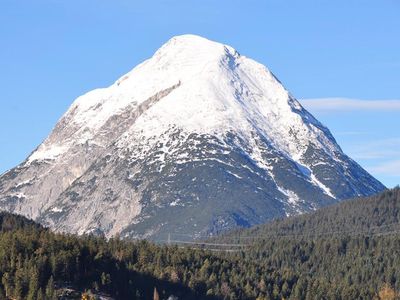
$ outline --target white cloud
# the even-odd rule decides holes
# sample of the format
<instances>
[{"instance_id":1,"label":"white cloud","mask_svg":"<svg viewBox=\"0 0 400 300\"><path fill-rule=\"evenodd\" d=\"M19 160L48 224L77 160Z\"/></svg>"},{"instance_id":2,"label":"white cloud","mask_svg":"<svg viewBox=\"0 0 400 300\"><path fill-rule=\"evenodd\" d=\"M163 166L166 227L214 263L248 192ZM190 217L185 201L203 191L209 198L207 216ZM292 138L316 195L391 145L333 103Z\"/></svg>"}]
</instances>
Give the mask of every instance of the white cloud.
<instances>
[{"instance_id":1,"label":"white cloud","mask_svg":"<svg viewBox=\"0 0 400 300\"><path fill-rule=\"evenodd\" d=\"M391 161L388 161L368 168L369 171L374 174L390 176L400 176L400 160L395 160Z\"/></svg>"},{"instance_id":2,"label":"white cloud","mask_svg":"<svg viewBox=\"0 0 400 300\"><path fill-rule=\"evenodd\" d=\"M371 135L372 133L373 132L359 131L338 131L340 132L335 132L335 136L354 136L367 135Z\"/></svg>"},{"instance_id":3,"label":"white cloud","mask_svg":"<svg viewBox=\"0 0 400 300\"><path fill-rule=\"evenodd\" d=\"M314 99L301 99L300 101L303 106L311 111L400 111L400 100L366 100L346 98L316 98Z\"/></svg>"},{"instance_id":4,"label":"white cloud","mask_svg":"<svg viewBox=\"0 0 400 300\"><path fill-rule=\"evenodd\" d=\"M366 141L361 143L359 142L355 144L348 147L346 152L348 152L350 156L355 159L365 160L380 159L396 159L400 157L400 138L394 137L396 138L389 138L377 140L370 141Z\"/></svg>"}]
</instances>

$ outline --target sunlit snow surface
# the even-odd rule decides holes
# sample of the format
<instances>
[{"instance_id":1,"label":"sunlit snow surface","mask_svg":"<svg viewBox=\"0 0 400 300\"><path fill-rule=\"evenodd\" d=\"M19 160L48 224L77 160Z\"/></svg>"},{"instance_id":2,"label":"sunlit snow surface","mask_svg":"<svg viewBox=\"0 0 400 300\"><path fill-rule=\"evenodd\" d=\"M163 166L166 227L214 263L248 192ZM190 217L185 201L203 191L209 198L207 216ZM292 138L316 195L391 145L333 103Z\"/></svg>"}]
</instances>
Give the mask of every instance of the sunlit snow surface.
<instances>
[{"instance_id":1,"label":"sunlit snow surface","mask_svg":"<svg viewBox=\"0 0 400 300\"><path fill-rule=\"evenodd\" d=\"M151 59L147 60L122 77L109 88L94 90L78 98L67 112L71 117L71 123L79 128L70 138L61 144L43 145L31 155L30 160L41 159L53 159L69 149L69 145L78 141L82 143L92 139L92 133L96 132L114 115L131 106L133 110L144 101L159 91L180 83L179 87L142 115L117 142L121 146L129 146L132 140L131 136L157 137L173 126L180 128L187 132L195 132L223 137L229 131L233 131L251 144L253 132L260 132L279 149L296 161L300 161L310 142L333 156L338 147L326 134L324 127L306 111L297 102L266 67L240 54L232 48L195 35L184 35L173 38L158 50ZM257 148L250 155L263 166L262 159L257 156Z\"/></svg>"},{"instance_id":2,"label":"sunlit snow surface","mask_svg":"<svg viewBox=\"0 0 400 300\"><path fill-rule=\"evenodd\" d=\"M77 98L60 120L51 134L25 162L2 177L0 203L4 209L32 217L60 231L84 233L100 231L107 236L118 234L148 220L157 209L181 209L200 204L203 192L213 184L213 192L224 193L233 199L226 190L241 184L246 187L240 209L249 210L247 217L255 215L254 224L273 217L275 211L282 215L301 213L346 197L376 192L384 188L343 153L328 130L303 108L266 67L240 54L232 47L192 35L173 37L150 58L119 79L108 88L97 89ZM222 215L212 216L215 226L249 225L253 223L234 211L226 211L231 214L230 221ZM219 174L209 182L195 173L192 178L179 177L184 167L209 168ZM146 237L156 233L171 220L165 220L143 230L132 237ZM158 182L165 189L170 188L171 195L161 192L154 194L154 182ZM245 203L250 192L252 198L264 211L252 210L253 203ZM191 201L184 200L174 188L184 189ZM200 230L202 219L196 219L191 224ZM337 194L338 188L332 189L337 181L343 189L342 194ZM178 177L182 186L169 186ZM196 186L198 190L192 193L190 185ZM309 195L320 195L311 201Z\"/></svg>"}]
</instances>

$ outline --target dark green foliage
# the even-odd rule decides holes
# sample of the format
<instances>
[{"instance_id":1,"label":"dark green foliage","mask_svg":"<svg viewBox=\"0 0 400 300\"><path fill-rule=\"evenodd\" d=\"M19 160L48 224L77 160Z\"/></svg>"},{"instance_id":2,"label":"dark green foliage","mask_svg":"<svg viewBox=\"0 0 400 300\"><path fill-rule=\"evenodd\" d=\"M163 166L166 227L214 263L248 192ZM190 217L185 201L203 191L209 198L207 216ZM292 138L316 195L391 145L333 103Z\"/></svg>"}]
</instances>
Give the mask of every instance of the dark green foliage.
<instances>
[{"instance_id":1,"label":"dark green foliage","mask_svg":"<svg viewBox=\"0 0 400 300\"><path fill-rule=\"evenodd\" d=\"M238 262L235 258L230 259L211 255L209 252L156 245L145 241L132 242L113 239L107 241L102 238L90 236L79 237L71 235L56 234L22 217L4 213L0 214L0 228L4 228L0 232L0 262L1 292L11 298L20 299L57 299L57 292L63 288L71 286L75 289L83 291L91 289L94 293L98 291L105 292L119 299L148 299L153 296L155 286L162 300L174 295L182 299L217 299L222 296L237 295L241 298L245 298L240 286L233 288L229 283L229 277ZM246 282L237 281L244 286Z\"/></svg>"},{"instance_id":2,"label":"dark green foliage","mask_svg":"<svg viewBox=\"0 0 400 300\"><path fill-rule=\"evenodd\" d=\"M272 222L264 225L257 226L247 230L242 230L246 236L273 235L291 235L311 237L322 236L364 235L375 234L381 232L385 233L400 230L400 187L380 193L379 195L349 201L345 201L338 204L320 209L315 212ZM241 231L233 233L238 236Z\"/></svg>"},{"instance_id":3,"label":"dark green foliage","mask_svg":"<svg viewBox=\"0 0 400 300\"><path fill-rule=\"evenodd\" d=\"M239 230L217 238L213 241L228 243L245 243L251 245L243 255L243 260L265 267L274 272L279 272L286 281L269 286L267 294L272 294L273 298L306 299L371 299L377 296L378 291L386 285L400 292L400 188L396 188L372 197L343 202L339 204L319 210L313 213L276 221L250 229Z\"/></svg>"},{"instance_id":4,"label":"dark green foliage","mask_svg":"<svg viewBox=\"0 0 400 300\"><path fill-rule=\"evenodd\" d=\"M250 244L243 252L221 253L159 245L144 241L122 241L118 239L105 240L99 237L56 234L24 218L3 213L0 214L0 300L10 296L15 299L56 299L63 288L70 287L78 291L89 291L87 295L104 292L118 299L153 299L156 290L160 299L167 299L171 294L183 299L383 299L386 295L393 295L400 290L400 236L399 232L400 189L394 189L375 197L347 202L307 215L274 222L254 229L237 231L213 240Z\"/></svg>"}]
</instances>

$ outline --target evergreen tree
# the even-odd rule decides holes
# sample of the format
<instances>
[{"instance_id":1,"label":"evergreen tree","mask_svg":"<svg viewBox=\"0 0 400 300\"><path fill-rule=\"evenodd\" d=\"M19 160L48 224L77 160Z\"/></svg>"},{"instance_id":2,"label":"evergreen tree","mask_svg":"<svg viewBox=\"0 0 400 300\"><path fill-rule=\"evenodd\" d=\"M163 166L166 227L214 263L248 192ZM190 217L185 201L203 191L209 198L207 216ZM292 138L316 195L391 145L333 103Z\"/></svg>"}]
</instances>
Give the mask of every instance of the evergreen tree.
<instances>
[{"instance_id":1,"label":"evergreen tree","mask_svg":"<svg viewBox=\"0 0 400 300\"><path fill-rule=\"evenodd\" d=\"M48 281L45 292L45 295L47 299L51 299L51 300L56 298L54 283L54 280L52 275Z\"/></svg>"},{"instance_id":2,"label":"evergreen tree","mask_svg":"<svg viewBox=\"0 0 400 300\"><path fill-rule=\"evenodd\" d=\"M36 300L39 287L39 276L38 272L36 268L33 268L31 272L30 273L29 286L27 298L29 300Z\"/></svg>"}]
</instances>

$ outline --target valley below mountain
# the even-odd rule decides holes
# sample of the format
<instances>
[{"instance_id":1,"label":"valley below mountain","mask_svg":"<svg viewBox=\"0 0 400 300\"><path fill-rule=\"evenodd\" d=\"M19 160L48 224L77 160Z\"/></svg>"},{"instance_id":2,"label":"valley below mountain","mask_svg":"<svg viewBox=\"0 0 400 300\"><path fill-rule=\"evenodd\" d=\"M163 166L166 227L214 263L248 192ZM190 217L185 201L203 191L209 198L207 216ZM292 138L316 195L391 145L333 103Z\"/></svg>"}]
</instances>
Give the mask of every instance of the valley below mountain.
<instances>
[{"instance_id":1,"label":"valley below mountain","mask_svg":"<svg viewBox=\"0 0 400 300\"><path fill-rule=\"evenodd\" d=\"M213 248L217 244L235 246L239 243L244 244L239 249L235 247L235 251L215 251L208 248L212 241L198 241L197 246L159 245L146 241L132 241L116 238L109 239L93 236L80 236L68 234L57 234L26 218L5 213L0 213L0 299L188 299L333 299L375 299L380 300L399 299L400 295L400 231L400 189L396 188L371 197L346 201L311 213L279 220L250 229L231 232L212 239Z\"/></svg>"}]
</instances>

